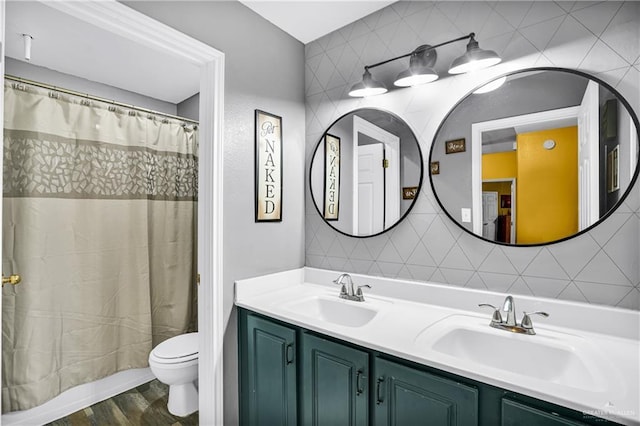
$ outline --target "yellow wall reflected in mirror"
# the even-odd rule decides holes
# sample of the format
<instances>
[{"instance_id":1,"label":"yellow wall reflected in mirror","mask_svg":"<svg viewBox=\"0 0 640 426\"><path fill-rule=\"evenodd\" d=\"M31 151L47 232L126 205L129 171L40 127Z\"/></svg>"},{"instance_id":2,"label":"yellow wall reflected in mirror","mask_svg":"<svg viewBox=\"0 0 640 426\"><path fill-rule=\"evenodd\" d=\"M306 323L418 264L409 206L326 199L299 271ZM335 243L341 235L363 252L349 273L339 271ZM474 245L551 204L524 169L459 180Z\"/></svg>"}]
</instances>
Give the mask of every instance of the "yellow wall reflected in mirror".
<instances>
[{"instance_id":1,"label":"yellow wall reflected in mirror","mask_svg":"<svg viewBox=\"0 0 640 426\"><path fill-rule=\"evenodd\" d=\"M482 159L482 168L483 192L497 192L498 196L496 241L520 244L542 243L561 239L578 232L578 131L577 126L566 127L518 134L515 149L511 151L483 154ZM509 237L512 220L515 231L513 238ZM503 197L508 197L514 204L506 204ZM513 191L511 183L513 178L517 184ZM554 143L545 146L545 141L553 141Z\"/></svg>"}]
</instances>

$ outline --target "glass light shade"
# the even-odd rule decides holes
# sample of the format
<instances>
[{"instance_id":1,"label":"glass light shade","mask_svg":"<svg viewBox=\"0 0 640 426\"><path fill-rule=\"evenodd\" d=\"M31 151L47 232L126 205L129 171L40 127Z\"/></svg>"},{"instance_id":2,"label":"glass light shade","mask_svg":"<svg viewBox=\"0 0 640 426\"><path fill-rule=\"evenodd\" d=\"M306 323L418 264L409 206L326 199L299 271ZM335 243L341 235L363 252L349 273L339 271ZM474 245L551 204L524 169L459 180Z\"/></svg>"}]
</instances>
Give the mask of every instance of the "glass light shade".
<instances>
[{"instance_id":1,"label":"glass light shade","mask_svg":"<svg viewBox=\"0 0 640 426\"><path fill-rule=\"evenodd\" d=\"M382 94L387 92L387 88L384 84L373 79L373 78L368 70L365 70L362 81L352 86L348 94L353 97L365 97L377 95Z\"/></svg>"},{"instance_id":2,"label":"glass light shade","mask_svg":"<svg viewBox=\"0 0 640 426\"><path fill-rule=\"evenodd\" d=\"M418 85L433 82L439 78L438 74L432 68L428 67L410 67L410 68L398 74L394 85L400 87L406 87Z\"/></svg>"},{"instance_id":3,"label":"glass light shade","mask_svg":"<svg viewBox=\"0 0 640 426\"><path fill-rule=\"evenodd\" d=\"M501 62L501 59L497 53L493 51L480 49L476 40L472 38L468 44L466 53L453 61L448 72L451 74L459 74L489 67Z\"/></svg>"}]
</instances>

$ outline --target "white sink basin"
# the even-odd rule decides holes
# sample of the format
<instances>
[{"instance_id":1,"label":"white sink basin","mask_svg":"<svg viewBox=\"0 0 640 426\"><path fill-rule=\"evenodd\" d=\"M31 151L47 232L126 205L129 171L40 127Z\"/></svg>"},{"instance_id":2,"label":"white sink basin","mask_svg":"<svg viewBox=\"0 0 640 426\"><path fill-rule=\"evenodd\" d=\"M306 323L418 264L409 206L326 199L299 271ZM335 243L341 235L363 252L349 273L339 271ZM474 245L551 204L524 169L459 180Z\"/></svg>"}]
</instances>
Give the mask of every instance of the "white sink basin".
<instances>
[{"instance_id":1,"label":"white sink basin","mask_svg":"<svg viewBox=\"0 0 640 426\"><path fill-rule=\"evenodd\" d=\"M328 322L339 325L350 327L360 327L370 322L377 315L378 310L366 302L357 302L344 300L338 297L318 296L314 296L291 302L283 307L290 312L310 318Z\"/></svg>"},{"instance_id":2,"label":"white sink basin","mask_svg":"<svg viewBox=\"0 0 640 426\"><path fill-rule=\"evenodd\" d=\"M607 390L604 368L608 364L593 346L579 336L545 330L535 335L522 335L489 327L489 319L460 315L452 315L425 329L416 339L416 344L424 348L455 359L459 365L472 368L483 367L509 374L521 376L530 379L548 382L577 389L588 389L596 392Z\"/></svg>"}]
</instances>

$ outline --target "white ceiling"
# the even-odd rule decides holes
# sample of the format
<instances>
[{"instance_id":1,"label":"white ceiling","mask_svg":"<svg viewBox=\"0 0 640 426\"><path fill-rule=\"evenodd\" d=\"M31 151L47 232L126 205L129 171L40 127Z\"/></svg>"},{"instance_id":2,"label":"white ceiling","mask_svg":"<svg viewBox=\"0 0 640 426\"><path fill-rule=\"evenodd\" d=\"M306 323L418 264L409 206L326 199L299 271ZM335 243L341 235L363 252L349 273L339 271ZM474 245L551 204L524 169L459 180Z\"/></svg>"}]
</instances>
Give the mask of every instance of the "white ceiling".
<instances>
[{"instance_id":1,"label":"white ceiling","mask_svg":"<svg viewBox=\"0 0 640 426\"><path fill-rule=\"evenodd\" d=\"M30 63L137 93L174 104L181 102L199 91L199 69L188 63L182 63L161 51L155 51L134 43L129 40L79 20L37 1L7 1L6 6L6 56L25 62L23 34L29 34L33 37ZM267 0L244 0L243 3L303 43L307 43L380 9L394 2L386 0L330 0L326 1L306 0L273 1Z\"/></svg>"},{"instance_id":2,"label":"white ceiling","mask_svg":"<svg viewBox=\"0 0 640 426\"><path fill-rule=\"evenodd\" d=\"M6 56L19 60L24 61L24 44L22 34L29 34L33 37L30 63L83 78L142 94L147 96L176 104L191 96L199 91L199 69L190 63L176 61L175 57L142 46L115 34L84 22L37 1L8 1L6 5Z\"/></svg>"},{"instance_id":3,"label":"white ceiling","mask_svg":"<svg viewBox=\"0 0 640 426\"><path fill-rule=\"evenodd\" d=\"M244 4L301 42L306 44L389 5L396 1L382 0L326 0L322 1L316 0L286 0L282 1L262 0L239 0Z\"/></svg>"}]
</instances>

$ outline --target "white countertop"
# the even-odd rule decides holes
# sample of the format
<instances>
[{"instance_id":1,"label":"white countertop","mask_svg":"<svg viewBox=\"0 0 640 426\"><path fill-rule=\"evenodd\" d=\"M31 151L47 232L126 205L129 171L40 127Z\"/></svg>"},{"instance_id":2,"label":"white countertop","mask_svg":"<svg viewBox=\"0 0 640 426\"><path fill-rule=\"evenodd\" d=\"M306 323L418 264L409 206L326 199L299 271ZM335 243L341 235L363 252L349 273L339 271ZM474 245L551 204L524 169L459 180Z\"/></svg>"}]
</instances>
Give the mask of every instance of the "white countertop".
<instances>
[{"instance_id":1,"label":"white countertop","mask_svg":"<svg viewBox=\"0 0 640 426\"><path fill-rule=\"evenodd\" d=\"M549 318L532 317L537 335L533 336L515 334L489 327L491 311L478 307L479 302L502 306L505 294L434 284L350 274L357 285L368 284L373 288L365 290L365 302L346 301L338 298L339 287L331 283L341 272L307 268L301 268L236 282L236 305L292 324L362 346L432 367L627 425L640 425L640 313L635 311L534 297L514 296L519 321L523 311L543 310L550 314ZM457 322L467 328L480 330L488 336L498 333L496 337L522 340L524 346L530 342L559 341L578 352L586 347L591 355L582 367L593 373L588 380L578 380L569 387L546 378L519 374L520 365L515 361L510 368L494 368L470 358L465 359L429 349L429 345ZM319 297L378 311L371 321L360 327L350 327L319 319L313 315L290 308L300 300ZM530 368L523 360L522 370Z\"/></svg>"}]
</instances>

